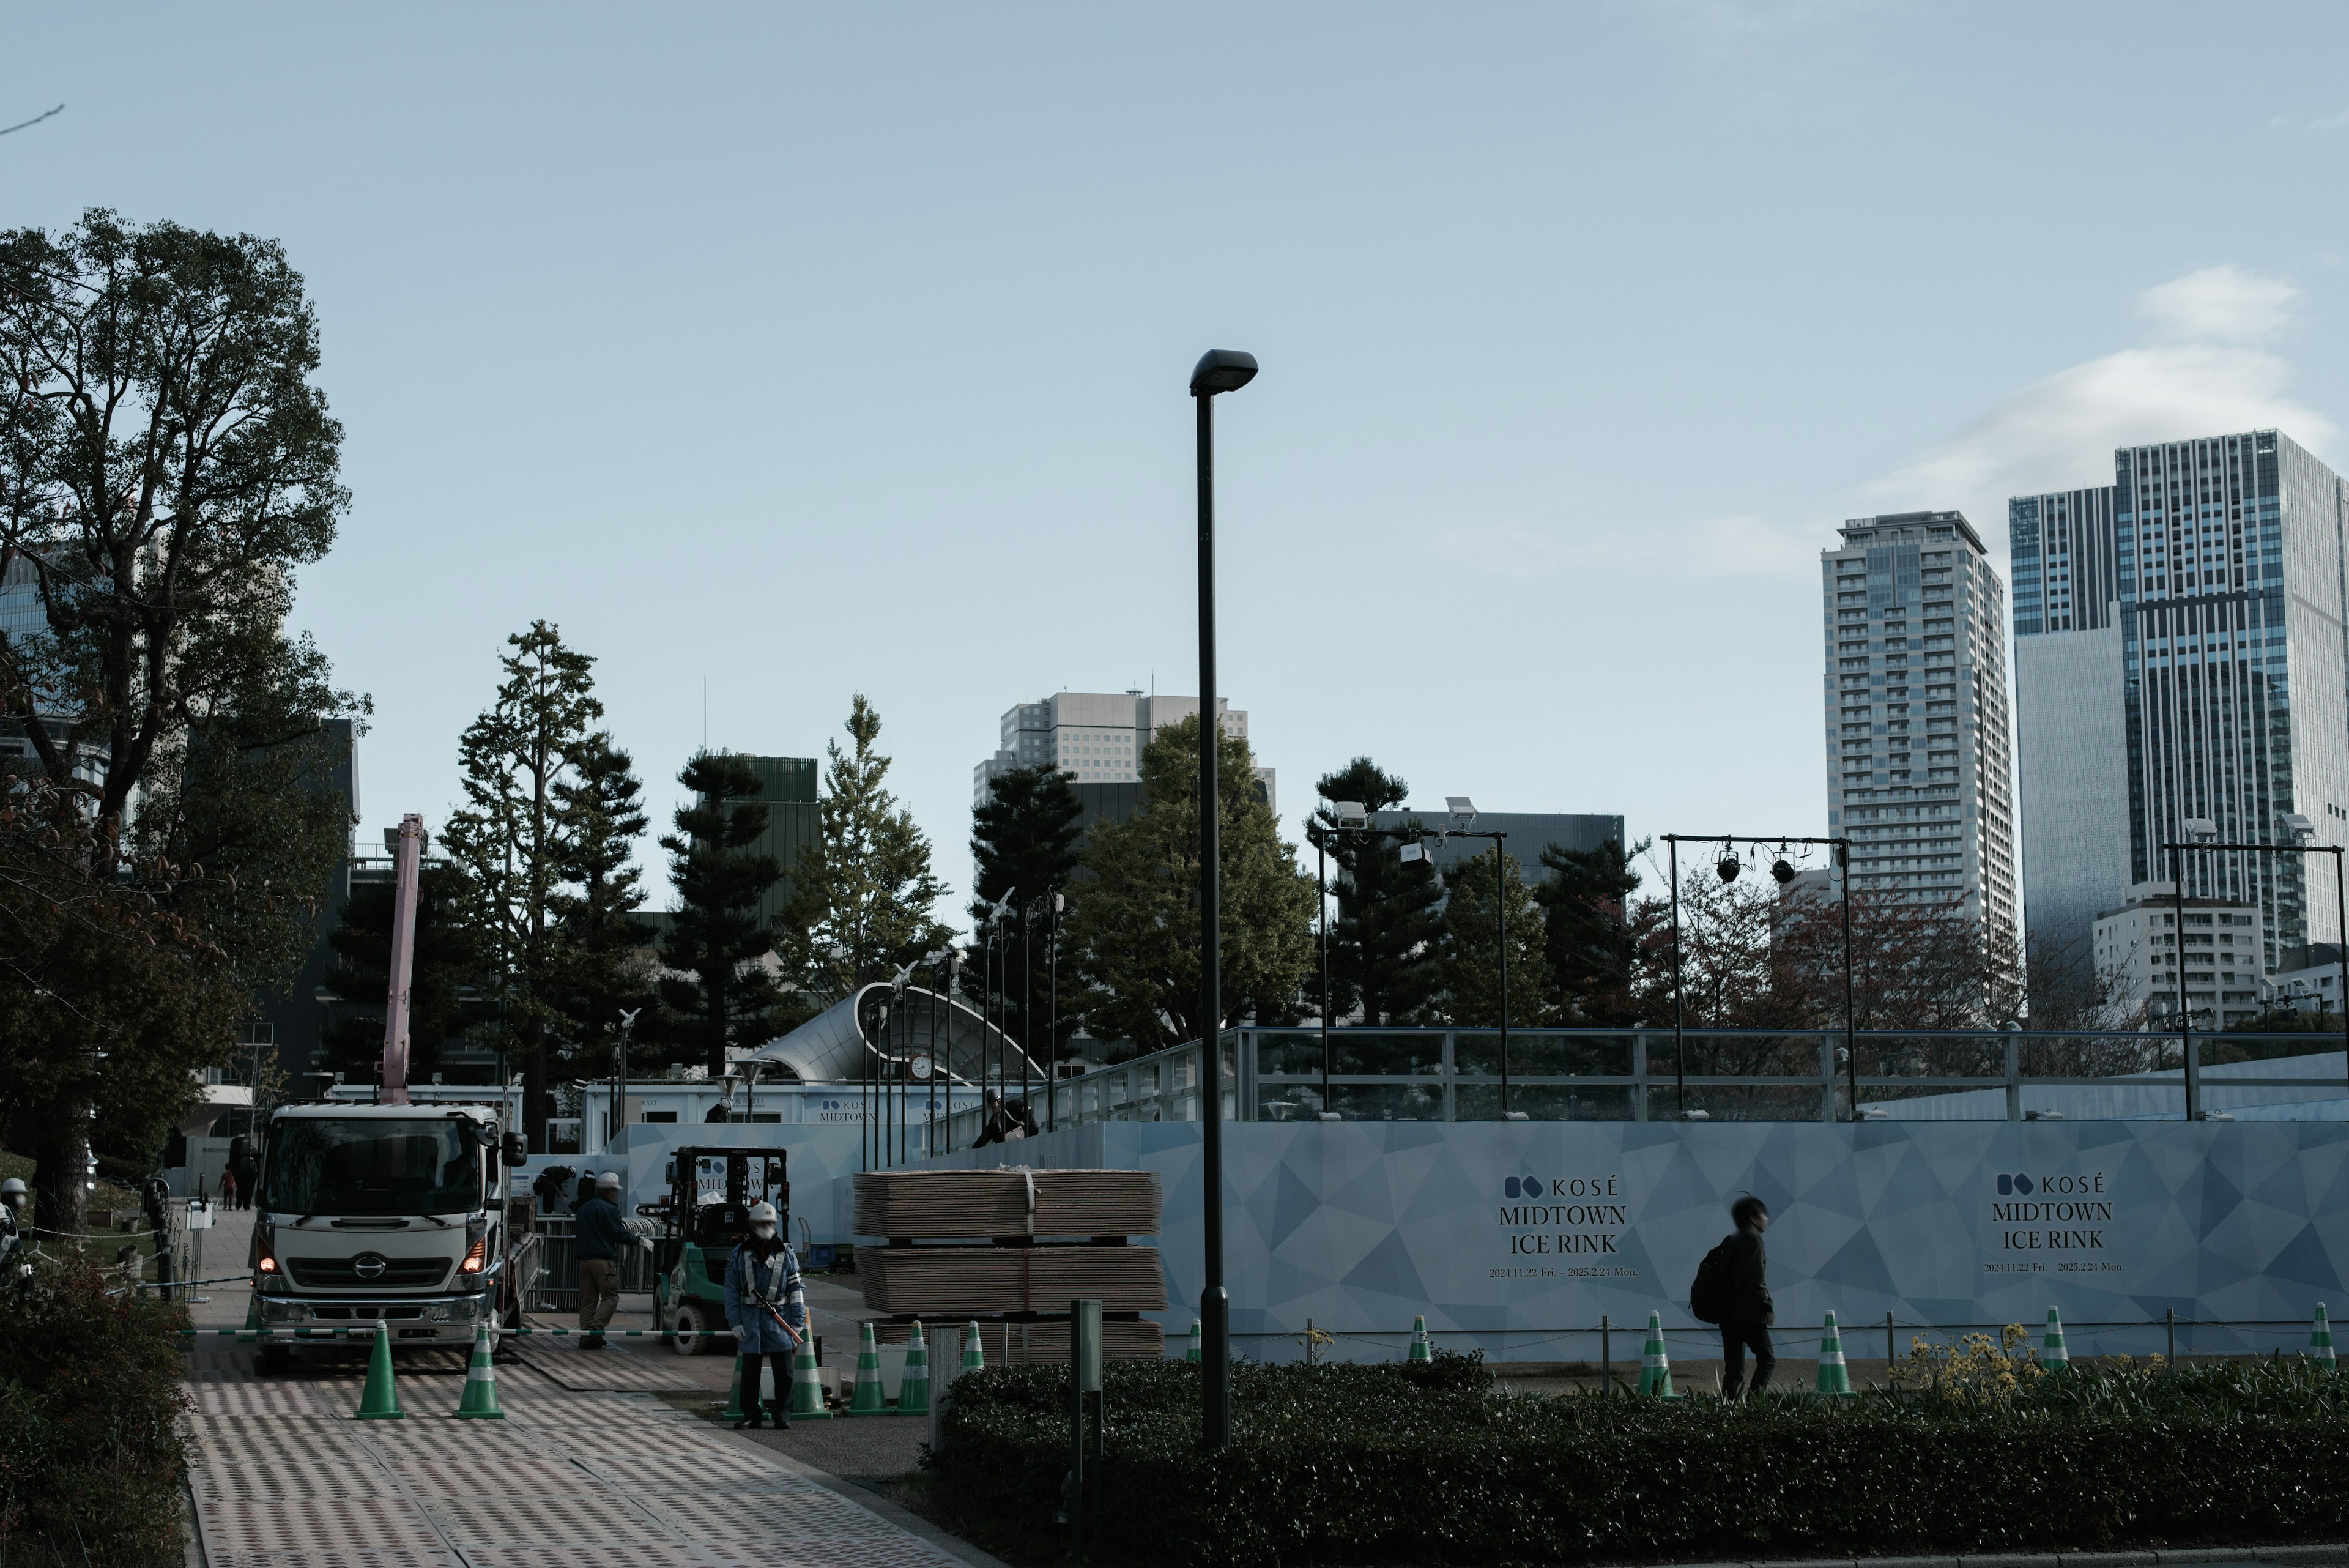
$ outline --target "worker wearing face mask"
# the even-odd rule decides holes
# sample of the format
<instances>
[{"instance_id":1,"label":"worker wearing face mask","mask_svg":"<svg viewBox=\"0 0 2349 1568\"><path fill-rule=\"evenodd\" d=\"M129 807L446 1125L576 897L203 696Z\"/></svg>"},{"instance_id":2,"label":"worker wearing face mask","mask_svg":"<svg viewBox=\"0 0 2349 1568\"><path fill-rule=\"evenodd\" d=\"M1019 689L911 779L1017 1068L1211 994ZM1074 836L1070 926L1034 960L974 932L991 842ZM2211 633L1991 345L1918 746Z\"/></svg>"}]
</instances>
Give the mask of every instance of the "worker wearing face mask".
<instances>
[{"instance_id":1,"label":"worker wearing face mask","mask_svg":"<svg viewBox=\"0 0 2349 1568\"><path fill-rule=\"evenodd\" d=\"M804 1309L798 1298L800 1279L794 1254L779 1234L779 1217L771 1203L761 1202L750 1208L750 1232L731 1253L725 1280L725 1313L743 1360L740 1370L741 1405L745 1414L738 1428L760 1427L761 1366L771 1366L775 1396L769 1411L777 1428L788 1428L792 1352L807 1330Z\"/></svg>"}]
</instances>

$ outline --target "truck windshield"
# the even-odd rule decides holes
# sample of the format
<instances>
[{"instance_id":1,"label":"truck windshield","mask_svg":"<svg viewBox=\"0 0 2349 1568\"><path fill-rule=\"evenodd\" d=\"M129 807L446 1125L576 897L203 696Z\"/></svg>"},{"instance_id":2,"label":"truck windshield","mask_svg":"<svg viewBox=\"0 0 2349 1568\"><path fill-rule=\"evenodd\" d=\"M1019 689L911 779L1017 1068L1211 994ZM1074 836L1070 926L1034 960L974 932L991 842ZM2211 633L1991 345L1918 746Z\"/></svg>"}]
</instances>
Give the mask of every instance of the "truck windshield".
<instances>
[{"instance_id":1,"label":"truck windshield","mask_svg":"<svg viewBox=\"0 0 2349 1568\"><path fill-rule=\"evenodd\" d=\"M350 1120L292 1117L280 1120L272 1129L264 1196L265 1209L275 1213L367 1216L468 1212L481 1205L481 1158L456 1119Z\"/></svg>"}]
</instances>

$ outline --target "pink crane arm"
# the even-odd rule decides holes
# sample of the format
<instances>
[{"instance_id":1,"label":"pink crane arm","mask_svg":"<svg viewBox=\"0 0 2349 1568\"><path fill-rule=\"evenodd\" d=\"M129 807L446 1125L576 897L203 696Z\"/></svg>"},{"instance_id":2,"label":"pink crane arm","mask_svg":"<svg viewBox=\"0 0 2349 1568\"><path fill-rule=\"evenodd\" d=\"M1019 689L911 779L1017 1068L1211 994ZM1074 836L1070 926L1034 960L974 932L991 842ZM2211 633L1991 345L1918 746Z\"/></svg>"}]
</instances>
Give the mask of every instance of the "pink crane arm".
<instances>
[{"instance_id":1,"label":"pink crane arm","mask_svg":"<svg viewBox=\"0 0 2349 1568\"><path fill-rule=\"evenodd\" d=\"M421 853L427 837L420 814L407 814L402 819L397 840L389 973L389 990L383 1054L380 1062L381 1104L409 1105L408 1084L409 1055L409 1005Z\"/></svg>"}]
</instances>

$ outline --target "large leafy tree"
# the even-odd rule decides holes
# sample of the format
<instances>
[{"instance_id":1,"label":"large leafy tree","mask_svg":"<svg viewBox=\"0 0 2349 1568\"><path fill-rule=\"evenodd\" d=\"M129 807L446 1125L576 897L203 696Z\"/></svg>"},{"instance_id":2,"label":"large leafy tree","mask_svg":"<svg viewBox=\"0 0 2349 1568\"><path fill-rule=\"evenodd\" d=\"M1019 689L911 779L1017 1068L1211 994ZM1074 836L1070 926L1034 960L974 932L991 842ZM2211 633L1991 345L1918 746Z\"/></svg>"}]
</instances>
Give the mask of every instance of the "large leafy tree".
<instances>
[{"instance_id":1,"label":"large leafy tree","mask_svg":"<svg viewBox=\"0 0 2349 1568\"><path fill-rule=\"evenodd\" d=\"M1071 946L1080 952L1084 977L1099 992L1088 1011L1093 1033L1110 1032L1147 1051L1205 1037L1208 1022L1199 1012L1201 951L1198 766L1201 729L1196 715L1158 732L1143 756L1143 805L1134 817L1095 826L1081 860L1089 875L1075 881L1067 922ZM1220 992L1226 1012L1218 1026L1288 1010L1313 961L1313 882L1295 864L1295 846L1280 840L1273 814L1256 791L1253 756L1245 739L1222 733L1219 751Z\"/></svg>"},{"instance_id":2,"label":"large leafy tree","mask_svg":"<svg viewBox=\"0 0 2349 1568\"><path fill-rule=\"evenodd\" d=\"M1330 950L1333 1015L1343 1018L1360 1009L1361 1023L1373 1026L1422 1016L1441 986L1439 967L1444 887L1427 862L1405 863L1400 857L1401 841L1391 836L1340 830L1334 812L1326 805L1316 811L1316 831L1324 836L1334 872L1338 915L1330 929ZM1316 791L1324 801L1359 804L1371 813L1400 807L1408 797L1408 784L1364 756L1321 778Z\"/></svg>"},{"instance_id":3,"label":"large leafy tree","mask_svg":"<svg viewBox=\"0 0 2349 1568\"><path fill-rule=\"evenodd\" d=\"M282 629L297 572L329 548L347 501L337 470L341 432L313 379L319 361L316 319L300 280L276 244L163 224L135 226L95 209L70 231L0 233L0 588L36 608L35 625L0 633L0 722L31 744L41 848L70 844L91 899L62 898L58 910L167 913L181 923L122 943L125 926L27 911L0 981L25 993L7 1001L10 1061L39 1065L0 1089L32 1149L44 1210L64 1228L78 1228L93 1106L120 1128L164 1125L193 1099L193 1067L223 1063L239 1032L218 1015L249 1011L253 987L286 977L306 902L322 894L323 815L305 815L303 763L288 760L327 701L322 663ZM262 802L274 798L290 814L276 828ZM133 802L149 801L151 821L133 824Z\"/></svg>"},{"instance_id":4,"label":"large leafy tree","mask_svg":"<svg viewBox=\"0 0 2349 1568\"><path fill-rule=\"evenodd\" d=\"M1441 950L1442 1007L1446 1022L1467 1027L1495 1027L1502 1021L1503 913L1506 909L1507 1017L1512 1027L1537 1025L1547 1021L1549 985L1545 961L1545 935L1542 911L1525 884L1517 859L1501 854L1498 846L1454 866L1447 876L1449 893L1443 915L1444 935Z\"/></svg>"},{"instance_id":5,"label":"large leafy tree","mask_svg":"<svg viewBox=\"0 0 2349 1568\"><path fill-rule=\"evenodd\" d=\"M962 987L974 1000L999 1009L1010 1033L1042 1063L1057 1043L1049 1039L1056 1013L1063 1039L1075 1029L1085 994L1074 961L1054 962L1055 898L1064 898L1078 865L1082 806L1066 774L1051 768L1014 768L993 778L987 800L975 809L971 845L975 867L975 897L969 909L975 929L999 930L993 997L988 996L988 965L983 960L962 967ZM1056 970L1060 993L1057 1011L1051 994Z\"/></svg>"},{"instance_id":6,"label":"large leafy tree","mask_svg":"<svg viewBox=\"0 0 2349 1568\"><path fill-rule=\"evenodd\" d=\"M933 872L930 842L885 784L892 760L876 748L883 722L860 692L844 724L852 747L828 742L825 786L820 805L821 842L802 849L795 867L782 956L809 1005L823 1004L873 981L890 979L947 943L950 933L932 912L947 889Z\"/></svg>"},{"instance_id":7,"label":"large leafy tree","mask_svg":"<svg viewBox=\"0 0 2349 1568\"><path fill-rule=\"evenodd\" d=\"M1639 975L1640 938L1632 919L1632 898L1641 882L1631 858L1648 849L1646 839L1628 851L1611 837L1592 850L1573 850L1552 845L1544 848L1540 861L1552 876L1535 894L1544 911L1547 965L1557 994L1560 1021L1575 1026L1620 1027L1646 1021L1635 987Z\"/></svg>"},{"instance_id":8,"label":"large leafy tree","mask_svg":"<svg viewBox=\"0 0 2349 1568\"><path fill-rule=\"evenodd\" d=\"M679 901L661 942L663 1017L648 1039L667 1042L699 1062L713 1076L725 1072L729 1045L756 1046L773 1037L786 997L766 961L775 946L775 934L759 917L760 901L782 877L778 860L753 847L766 830L769 815L757 773L738 756L704 753L694 757L678 777L694 799L674 814L675 831L658 841L669 854L671 880Z\"/></svg>"},{"instance_id":9,"label":"large leafy tree","mask_svg":"<svg viewBox=\"0 0 2349 1568\"><path fill-rule=\"evenodd\" d=\"M480 941L509 1048L525 1074L525 1121L534 1150L544 1149L550 1034L565 1022L555 997L562 966L554 926L558 895L572 877L582 829L564 788L577 782L581 764L599 744L595 727L604 710L593 691L593 658L564 646L555 626L540 619L507 639L512 651L500 659L505 677L492 705L465 730L459 749L467 805L451 815L441 836L448 855L465 876L469 919Z\"/></svg>"}]
</instances>

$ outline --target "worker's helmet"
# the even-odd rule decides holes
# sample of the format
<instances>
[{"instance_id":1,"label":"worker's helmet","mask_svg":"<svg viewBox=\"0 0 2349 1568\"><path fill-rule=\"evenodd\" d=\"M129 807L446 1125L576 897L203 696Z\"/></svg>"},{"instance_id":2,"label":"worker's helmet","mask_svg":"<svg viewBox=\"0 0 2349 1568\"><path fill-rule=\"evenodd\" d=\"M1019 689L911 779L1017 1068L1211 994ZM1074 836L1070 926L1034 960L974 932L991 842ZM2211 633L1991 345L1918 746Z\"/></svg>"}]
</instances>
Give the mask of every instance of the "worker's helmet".
<instances>
[{"instance_id":1,"label":"worker's helmet","mask_svg":"<svg viewBox=\"0 0 2349 1568\"><path fill-rule=\"evenodd\" d=\"M620 1179L616 1171L606 1171L598 1177L595 1183L596 1188L599 1191L607 1188L616 1190L621 1185Z\"/></svg>"},{"instance_id":2,"label":"worker's helmet","mask_svg":"<svg viewBox=\"0 0 2349 1568\"><path fill-rule=\"evenodd\" d=\"M772 1204L762 1201L752 1206L749 1211L748 1220L752 1224L779 1224L779 1215Z\"/></svg>"},{"instance_id":3,"label":"worker's helmet","mask_svg":"<svg viewBox=\"0 0 2349 1568\"><path fill-rule=\"evenodd\" d=\"M18 1178L9 1178L5 1180L0 1180L0 1197L26 1194L27 1189L23 1179Z\"/></svg>"}]
</instances>

